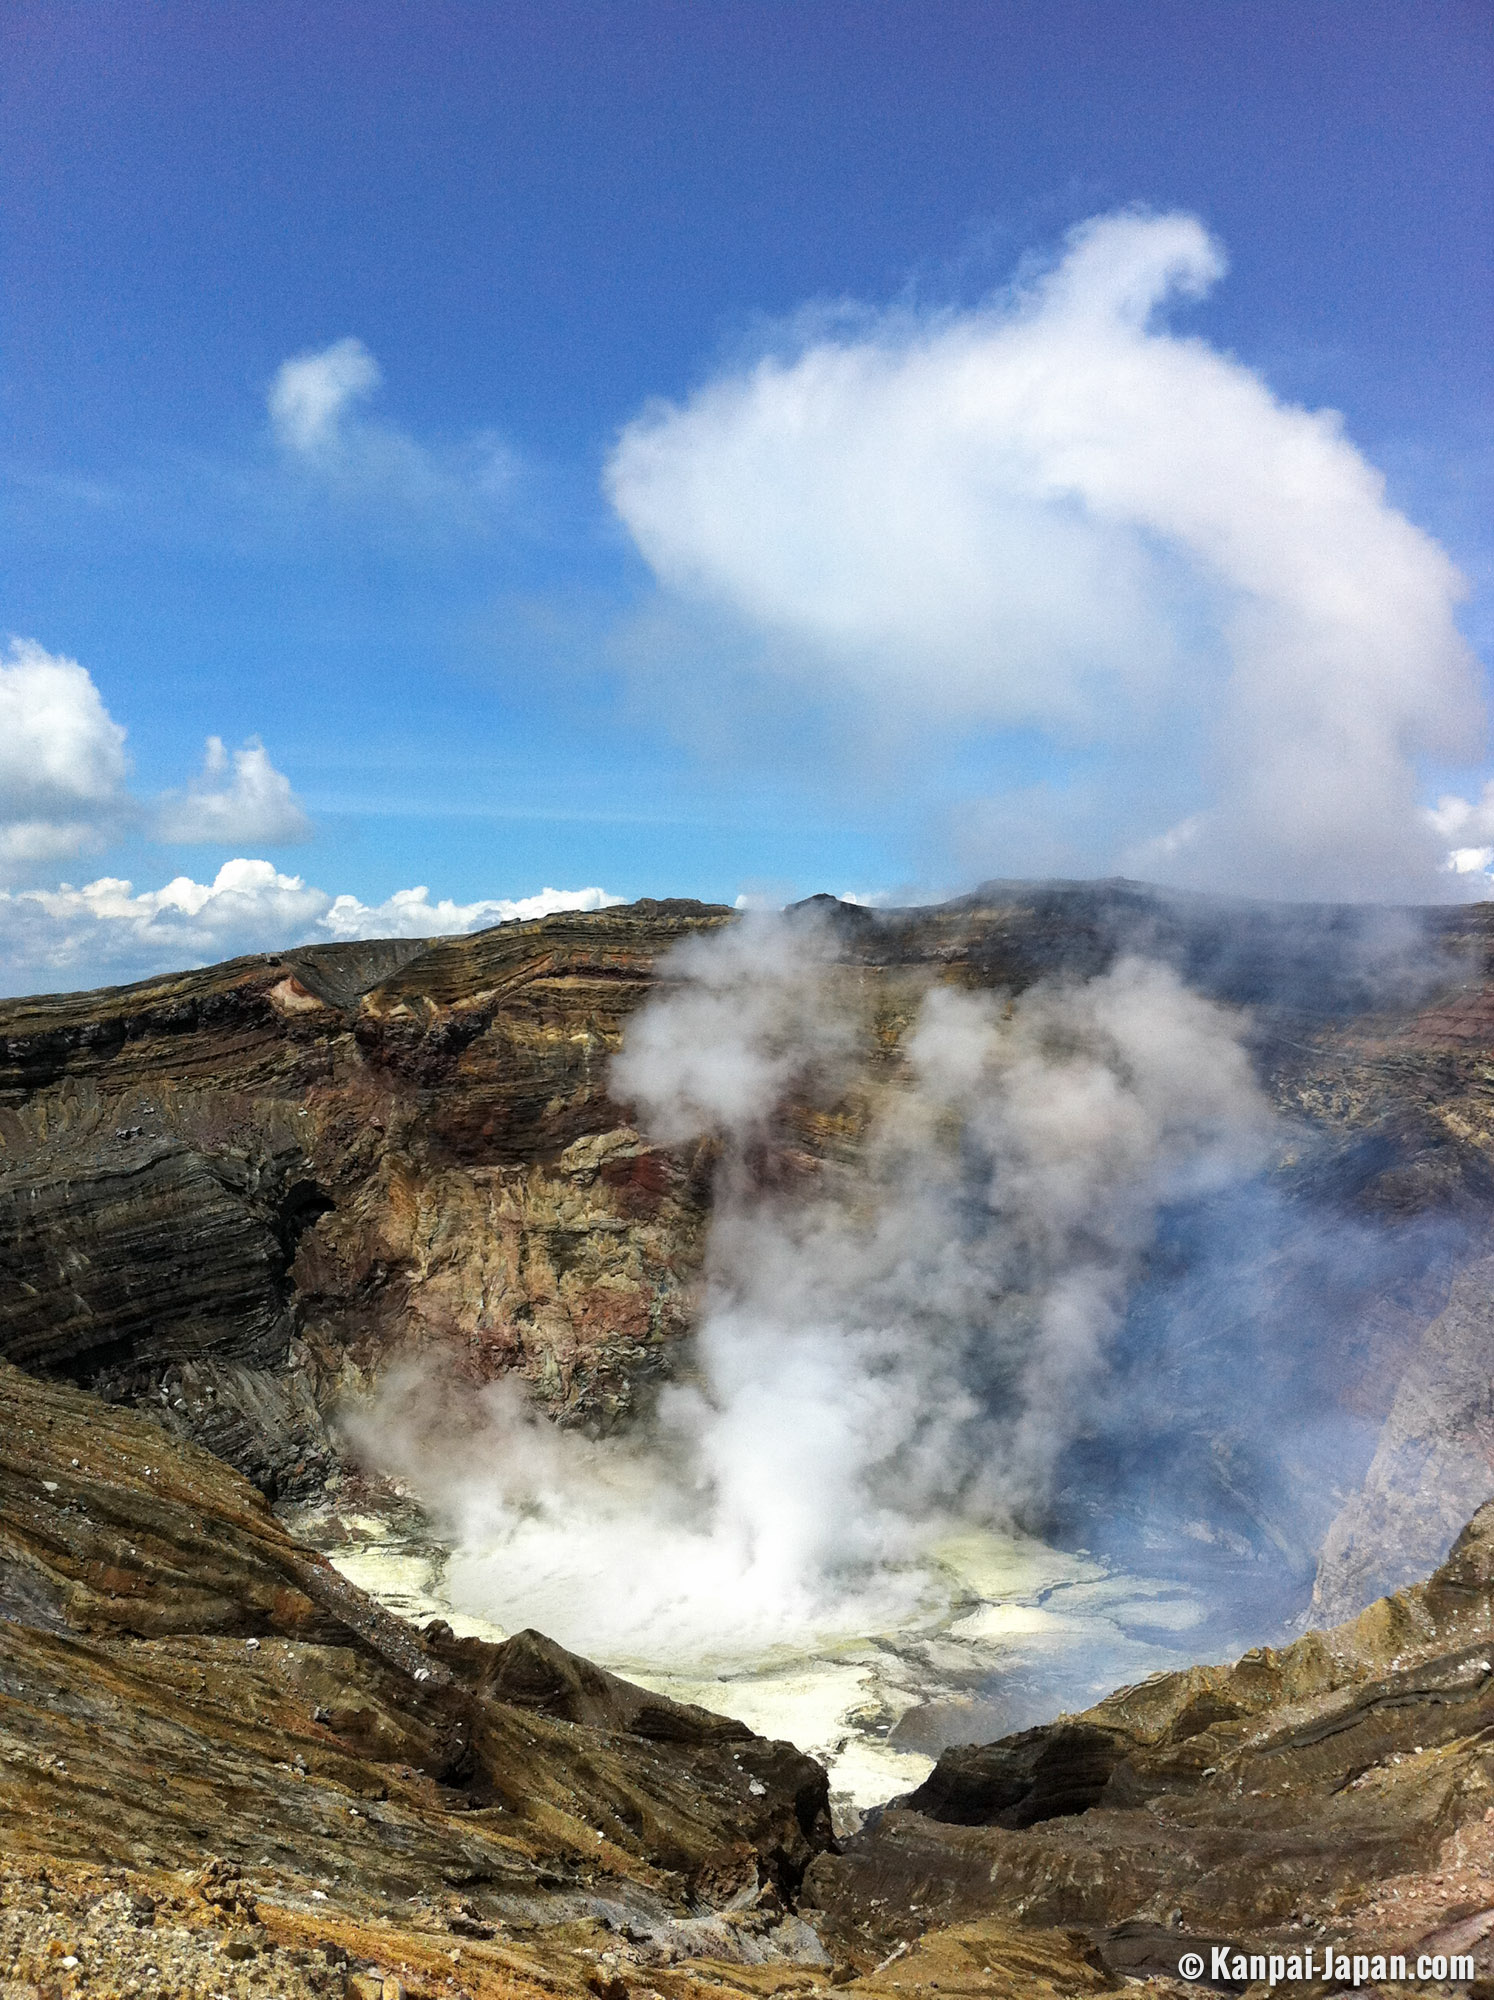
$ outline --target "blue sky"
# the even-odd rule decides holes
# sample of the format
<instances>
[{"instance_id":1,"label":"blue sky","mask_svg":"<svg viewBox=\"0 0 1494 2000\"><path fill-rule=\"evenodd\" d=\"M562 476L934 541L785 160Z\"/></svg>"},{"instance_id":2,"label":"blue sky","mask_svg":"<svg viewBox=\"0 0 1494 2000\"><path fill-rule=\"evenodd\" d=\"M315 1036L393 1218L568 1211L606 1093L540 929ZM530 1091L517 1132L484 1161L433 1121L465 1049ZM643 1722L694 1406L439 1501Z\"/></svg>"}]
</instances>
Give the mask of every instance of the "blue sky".
<instances>
[{"instance_id":1,"label":"blue sky","mask_svg":"<svg viewBox=\"0 0 1494 2000\"><path fill-rule=\"evenodd\" d=\"M1479 4L1173 4L1160 0L462 6L9 5L4 12L3 630L22 642L0 695L6 985L76 984L303 935L483 922L545 889L636 894L940 893L991 874L1111 870L1279 894L1480 894L1494 850L1480 699L1489 652L1491 15ZM420 883L447 914L387 900ZM1337 443L1301 412L1341 411Z\"/></svg>"}]
</instances>

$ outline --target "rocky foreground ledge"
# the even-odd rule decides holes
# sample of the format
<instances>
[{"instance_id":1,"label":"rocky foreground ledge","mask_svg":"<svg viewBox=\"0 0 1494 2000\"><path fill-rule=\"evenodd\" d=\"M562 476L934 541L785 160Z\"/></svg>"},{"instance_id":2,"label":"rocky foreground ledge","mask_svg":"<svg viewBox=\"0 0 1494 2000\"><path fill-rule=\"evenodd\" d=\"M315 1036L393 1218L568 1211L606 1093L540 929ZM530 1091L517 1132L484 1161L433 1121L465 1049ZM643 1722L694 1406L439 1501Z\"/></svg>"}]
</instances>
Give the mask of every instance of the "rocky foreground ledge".
<instances>
[{"instance_id":1,"label":"rocky foreground ledge","mask_svg":"<svg viewBox=\"0 0 1494 2000\"><path fill-rule=\"evenodd\" d=\"M819 1766L733 1722L650 1695L526 1632L498 1647L394 1619L283 1530L256 1489L200 1447L173 1441L144 1416L0 1364L0 1993L385 1995L590 1994L596 2000L691 2000L698 1992L1083 1995L1142 1979L1168 1993L1181 1953L1223 1941L1241 1950L1475 1953L1494 1926L1494 1504L1480 1512L1431 1581L1379 1601L1351 1623L1223 1666L1158 1677L1044 1729L945 1755L926 1784L837 1852Z\"/></svg>"},{"instance_id":2,"label":"rocky foreground ledge","mask_svg":"<svg viewBox=\"0 0 1494 2000\"><path fill-rule=\"evenodd\" d=\"M1281 1649L1257 1648L1232 1666L1196 1666L1120 1690L1088 1711L989 1745L948 1749L921 1788L893 1805L843 1853L811 1864L801 1901L835 1949L885 1955L934 1929L995 1910L1026 1925L1082 1931L1108 1969L1139 1974L1172 1970L1190 1946L1211 1963L1215 1944L1268 1957L1315 1949L1367 1955L1472 1952L1485 1967L1494 1906L1494 1502L1478 1512L1431 1580L1376 1602L1352 1621Z\"/></svg>"},{"instance_id":3,"label":"rocky foreground ledge","mask_svg":"<svg viewBox=\"0 0 1494 2000\"><path fill-rule=\"evenodd\" d=\"M6 1896L21 1991L65 1967L73 1985L103 1991L114 1967L94 1964L76 1901L50 1934L41 1914L49 1896L124 1890L136 1908L233 1948L183 1972L175 1990L219 1990L232 1965L280 1982L279 1948L322 1947L321 1966L376 1958L416 1991L445 1989L459 1960L470 1993L522 1984L581 1993L608 1945L631 1936L665 1959L699 1949L735 1957L825 1958L812 1933L787 1914L810 1858L831 1842L825 1773L788 1744L763 1742L741 1724L644 1693L530 1633L497 1647L412 1628L382 1610L279 1528L256 1489L205 1451L171 1442L144 1417L0 1365L0 1851L15 1862ZM14 1908L30 1899L34 1915L16 1931Z\"/></svg>"}]
</instances>

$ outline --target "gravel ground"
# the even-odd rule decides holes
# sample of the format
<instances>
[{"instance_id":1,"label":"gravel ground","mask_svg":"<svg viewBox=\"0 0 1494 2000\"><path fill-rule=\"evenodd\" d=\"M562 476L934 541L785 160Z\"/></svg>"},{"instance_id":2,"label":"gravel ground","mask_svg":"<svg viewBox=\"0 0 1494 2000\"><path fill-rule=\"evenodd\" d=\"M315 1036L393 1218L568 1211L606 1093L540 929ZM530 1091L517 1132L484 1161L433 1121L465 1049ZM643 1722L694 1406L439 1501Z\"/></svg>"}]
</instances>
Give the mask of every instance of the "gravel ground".
<instances>
[{"instance_id":1,"label":"gravel ground","mask_svg":"<svg viewBox=\"0 0 1494 2000\"><path fill-rule=\"evenodd\" d=\"M195 1878L155 1879L12 1861L0 1864L0 2000L63 2000L81 1994L104 2000L264 2000L272 1994L290 2000L404 2000L422 1994L462 1992L455 1978L409 1985L370 1961L353 1957L332 1938L319 1944L278 1944L259 1921L251 1898L235 1885L230 1872L209 1868Z\"/></svg>"}]
</instances>

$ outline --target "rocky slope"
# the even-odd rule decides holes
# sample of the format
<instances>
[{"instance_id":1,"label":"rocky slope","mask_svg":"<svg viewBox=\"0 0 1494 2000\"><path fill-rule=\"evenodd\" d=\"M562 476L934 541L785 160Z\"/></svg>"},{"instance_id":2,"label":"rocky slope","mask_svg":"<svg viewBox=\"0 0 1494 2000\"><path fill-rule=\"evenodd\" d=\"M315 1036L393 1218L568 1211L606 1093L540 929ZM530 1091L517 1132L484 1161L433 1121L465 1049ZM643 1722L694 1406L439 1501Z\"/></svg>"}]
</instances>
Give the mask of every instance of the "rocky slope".
<instances>
[{"instance_id":1,"label":"rocky slope","mask_svg":"<svg viewBox=\"0 0 1494 2000\"><path fill-rule=\"evenodd\" d=\"M682 1353L710 1203L711 1150L653 1146L608 1092L608 1061L679 939L731 922L731 912L688 903L642 904L442 940L309 948L105 991L0 1004L0 1356L143 1408L239 1467L271 1496L314 1497L338 1468L327 1416L405 1351L437 1352L446 1371L478 1381L515 1371L559 1420L603 1429L628 1418ZM930 980L1018 990L1045 976L1093 974L1127 949L1167 958L1204 989L1251 1009L1258 1069L1297 1134L1269 1190L1286 1215L1240 1285L1219 1284L1188 1353L1237 1356L1242 1383L1268 1381L1339 1440L1330 1452L1286 1424L1270 1447L1230 1426L1228 1406L1253 1400L1175 1351L1131 1355L1135 1406L1065 1502L1081 1540L1097 1479L1117 1520L1154 1465L1173 1466L1177 1491L1147 1497L1152 1513L1207 1520L1217 1550L1284 1567L1302 1603L1322 1548L1318 1611L1340 1615L1435 1560L1453 1521L1494 1489L1474 1408L1494 1365L1481 1299L1494 1157L1494 1000L1490 906L1417 913L1280 909L1179 899L1127 884L994 885L950 905L876 916L822 899L867 1034L862 1079L842 1104L794 1108L764 1169L787 1179L853 1160L873 1092L895 1086L898 1041ZM1170 1381L1170 1429L1150 1432L1158 1374ZM1446 1453L1414 1442L1448 1430L1458 1437L1455 1486ZM1335 1268L1323 1266L1324 1218L1341 1230ZM1127 1435L1142 1469L1117 1465Z\"/></svg>"},{"instance_id":2,"label":"rocky slope","mask_svg":"<svg viewBox=\"0 0 1494 2000\"><path fill-rule=\"evenodd\" d=\"M824 1772L789 1746L629 1686L531 1633L496 1648L394 1620L278 1527L259 1492L200 1448L170 1440L142 1416L0 1364L0 1990L8 2000L57 2000L69 1994L288 1995L307 2000L563 1995L579 2000L819 1993L831 1986L890 1995L864 1951L835 1960L794 1907L807 1864L830 1845ZM1067 1995L1109 1987L1084 1944L983 1920L930 1943L926 1968L946 1991Z\"/></svg>"},{"instance_id":3,"label":"rocky slope","mask_svg":"<svg viewBox=\"0 0 1494 2000\"><path fill-rule=\"evenodd\" d=\"M629 1686L529 1633L496 1648L402 1625L286 1536L255 1489L199 1448L172 1442L141 1415L0 1365L0 1984L8 2000L89 1992L430 2000L441 1994L701 2000L708 1994L1082 1996L1145 1978L1159 1994L1189 1991L1174 1975L1185 1952L1392 1954L1472 1953L1484 1967L1494 1920L1494 1506L1483 1509L1433 1578L1285 1650L1157 1678L1015 1739L946 1752L929 1781L837 1852L828 1832L824 1772L789 1746Z\"/></svg>"},{"instance_id":4,"label":"rocky slope","mask_svg":"<svg viewBox=\"0 0 1494 2000\"><path fill-rule=\"evenodd\" d=\"M1432 1579L1374 1604L1352 1622L1223 1666L1157 1676L1084 1712L991 1745L946 1750L926 1784L888 1809L842 1853L814 1861L803 1900L837 1950L885 1954L929 1930L997 1910L1030 1926L1083 1932L1115 1972L1175 1971L1182 1951L1196 1949L1211 1963L1215 1943L1266 1954L1333 1948L1352 1954L1476 1949L1494 1926L1494 1504L1481 1509Z\"/></svg>"},{"instance_id":5,"label":"rocky slope","mask_svg":"<svg viewBox=\"0 0 1494 2000\"><path fill-rule=\"evenodd\" d=\"M810 1858L830 1840L824 1772L788 1745L766 1743L739 1724L644 1693L528 1633L499 1648L410 1627L386 1613L278 1527L260 1493L204 1450L172 1442L142 1416L0 1365L0 1851L52 1867L106 1869L150 1900L156 1882L210 1922L265 1923L291 1937L312 1929L331 1939L394 1916L418 1963L442 1961L455 1943L539 1934L541 1953L578 1990L606 1939L627 1929L667 1950L821 1961L819 1945L783 1915Z\"/></svg>"}]
</instances>

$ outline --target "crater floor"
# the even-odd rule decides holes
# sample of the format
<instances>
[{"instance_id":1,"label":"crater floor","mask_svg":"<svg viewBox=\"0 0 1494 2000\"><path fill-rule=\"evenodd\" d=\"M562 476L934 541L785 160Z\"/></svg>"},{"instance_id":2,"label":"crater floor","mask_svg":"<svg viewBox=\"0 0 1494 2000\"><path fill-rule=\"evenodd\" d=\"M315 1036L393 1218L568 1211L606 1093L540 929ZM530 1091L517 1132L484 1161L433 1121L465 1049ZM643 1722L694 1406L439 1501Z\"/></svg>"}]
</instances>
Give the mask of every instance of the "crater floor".
<instances>
[{"instance_id":1,"label":"crater floor","mask_svg":"<svg viewBox=\"0 0 1494 2000\"><path fill-rule=\"evenodd\" d=\"M726 1629L715 1646L683 1646L661 1631L658 1643L609 1653L588 1640L584 1607L556 1603L546 1627L639 1685L744 1722L758 1733L795 1741L828 1768L837 1831L852 1832L866 1811L922 1783L945 1745L1002 1735L1091 1703L1119 1683L1190 1665L1202 1652L1235 1651L1199 1592L1187 1583L1131 1575L1084 1554L1064 1552L1034 1540L968 1530L937 1541L924 1564L902 1578L909 1608L900 1621L880 1630L856 1630L846 1615L753 1655ZM451 1582L451 1550L417 1505L364 1487L352 1506L329 1501L283 1510L288 1527L325 1554L343 1576L398 1615L419 1624L439 1618L459 1633L501 1643L516 1627L500 1597L479 1602ZM478 1551L477 1573L489 1581L502 1577L502 1548Z\"/></svg>"}]
</instances>

